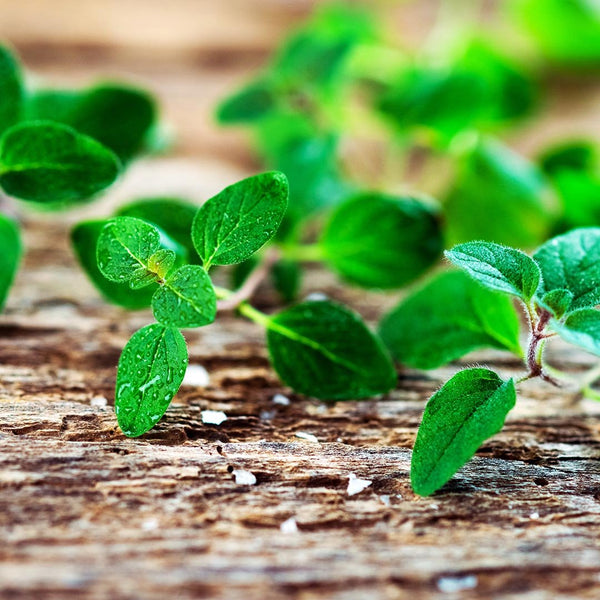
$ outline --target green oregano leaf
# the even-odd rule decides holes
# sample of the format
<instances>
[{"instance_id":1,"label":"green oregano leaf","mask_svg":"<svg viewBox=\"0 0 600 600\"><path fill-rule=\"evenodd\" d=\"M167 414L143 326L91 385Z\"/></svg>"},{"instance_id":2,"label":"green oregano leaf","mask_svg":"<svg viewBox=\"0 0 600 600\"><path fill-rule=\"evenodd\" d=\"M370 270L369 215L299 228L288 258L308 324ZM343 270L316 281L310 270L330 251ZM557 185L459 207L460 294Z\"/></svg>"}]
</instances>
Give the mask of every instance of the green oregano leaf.
<instances>
[{"instance_id":1,"label":"green oregano leaf","mask_svg":"<svg viewBox=\"0 0 600 600\"><path fill-rule=\"evenodd\" d=\"M2 92L0 95L0 134L7 128L15 123L20 119L22 112L24 95L24 91L22 82L20 65L15 57L7 47L0 45L0 89Z\"/></svg>"},{"instance_id":2,"label":"green oregano leaf","mask_svg":"<svg viewBox=\"0 0 600 600\"><path fill-rule=\"evenodd\" d=\"M97 262L100 270L107 279L116 282L130 281L136 269L142 268L149 271L150 257L160 249L160 234L157 228L142 220L131 217L118 217L109 221L102 231L98 240L97 251Z\"/></svg>"},{"instance_id":3,"label":"green oregano leaf","mask_svg":"<svg viewBox=\"0 0 600 600\"><path fill-rule=\"evenodd\" d=\"M137 437L151 429L161 418L181 385L187 368L188 356L185 341L182 335L177 329L166 327L160 324L152 324L141 329L134 334L123 350L119 361L116 384L115 409L119 425L124 434L129 437Z\"/></svg>"},{"instance_id":4,"label":"green oregano leaf","mask_svg":"<svg viewBox=\"0 0 600 600\"><path fill-rule=\"evenodd\" d=\"M573 295L570 310L581 308L592 307L600 303L600 228L580 228L556 237L546 242L534 253L533 257L540 267L542 274L542 280L538 293L538 297L542 297L548 292L558 289L570 291Z\"/></svg>"},{"instance_id":5,"label":"green oregano leaf","mask_svg":"<svg viewBox=\"0 0 600 600\"><path fill-rule=\"evenodd\" d=\"M563 289L555 289L543 295L543 297L537 301L539 306L549 311L555 318L559 319L570 310L573 299L573 294L569 290Z\"/></svg>"},{"instance_id":6,"label":"green oregano leaf","mask_svg":"<svg viewBox=\"0 0 600 600\"><path fill-rule=\"evenodd\" d=\"M164 283L156 292L152 300L152 308L156 319L164 325L182 328L200 327L213 322L216 315L216 296L209 276L202 267L195 265L184 265L166 279Z\"/></svg>"},{"instance_id":7,"label":"green oregano leaf","mask_svg":"<svg viewBox=\"0 0 600 600\"><path fill-rule=\"evenodd\" d=\"M113 183L119 174L120 166L117 157L108 149L95 140L64 125L50 122L38 121L18 124L6 130L0 141L0 185L7 194L26 200L47 204L72 203L87 199Z\"/></svg>"},{"instance_id":8,"label":"green oregano leaf","mask_svg":"<svg viewBox=\"0 0 600 600\"><path fill-rule=\"evenodd\" d=\"M131 310L149 307L153 293L156 289L156 284L144 289L133 290L127 282L119 283L107 279L99 269L97 259L97 244L101 233L108 222L107 220L96 220L79 223L71 231L71 242L78 260L93 284L102 294L105 298L111 302ZM144 269L144 273L148 272Z\"/></svg>"},{"instance_id":9,"label":"green oregano leaf","mask_svg":"<svg viewBox=\"0 0 600 600\"><path fill-rule=\"evenodd\" d=\"M46 119L56 121L72 127L82 133L92 137L111 150L125 163L143 148L146 139L156 121L156 107L153 98L144 91L128 86L110 83L102 83L82 91L46 90L34 91L29 100L27 110L29 119Z\"/></svg>"},{"instance_id":10,"label":"green oregano leaf","mask_svg":"<svg viewBox=\"0 0 600 600\"><path fill-rule=\"evenodd\" d=\"M600 313L597 309L584 308L575 311L569 314L563 324L552 320L551 327L566 341L580 347L596 355L600 355Z\"/></svg>"},{"instance_id":11,"label":"green oregano leaf","mask_svg":"<svg viewBox=\"0 0 600 600\"><path fill-rule=\"evenodd\" d=\"M522 355L519 340L519 319L510 298L486 289L463 272L453 271L439 274L424 286L409 296L382 319L378 331L394 357L402 364L419 369L432 369L453 361L478 348L489 347L508 350L518 356Z\"/></svg>"},{"instance_id":12,"label":"green oregano leaf","mask_svg":"<svg viewBox=\"0 0 600 600\"><path fill-rule=\"evenodd\" d=\"M191 238L192 223L199 207L190 202L177 198L159 197L157 198L143 198L120 207L117 212L117 216L128 216L144 220L156 226L169 237L187 250L190 262L199 262L198 256L193 245Z\"/></svg>"},{"instance_id":13,"label":"green oregano leaf","mask_svg":"<svg viewBox=\"0 0 600 600\"><path fill-rule=\"evenodd\" d=\"M325 258L338 273L351 282L365 287L387 289L401 287L419 276L438 259L443 247L439 215L436 210L412 198L389 196L377 193L364 193L345 202L335 210L323 234L321 242Z\"/></svg>"},{"instance_id":14,"label":"green oregano leaf","mask_svg":"<svg viewBox=\"0 0 600 600\"><path fill-rule=\"evenodd\" d=\"M475 279L488 288L517 296L527 302L533 297L539 285L541 273L538 266L533 259L521 251L489 242L469 242L454 247L449 251L445 252L445 256L456 265L462 268Z\"/></svg>"},{"instance_id":15,"label":"green oregano leaf","mask_svg":"<svg viewBox=\"0 0 600 600\"><path fill-rule=\"evenodd\" d=\"M514 407L516 400L514 380L503 381L495 372L481 368L474 368L460 371L432 396L427 404L415 443L411 464L411 481L414 492L422 496L430 495L440 488L470 459L485 440L501 430L508 412Z\"/></svg>"},{"instance_id":16,"label":"green oregano leaf","mask_svg":"<svg viewBox=\"0 0 600 600\"><path fill-rule=\"evenodd\" d=\"M592 170L597 160L597 153L593 144L585 140L572 140L546 149L539 158L538 161L543 171L552 178L563 171L588 172Z\"/></svg>"},{"instance_id":17,"label":"green oregano leaf","mask_svg":"<svg viewBox=\"0 0 600 600\"><path fill-rule=\"evenodd\" d=\"M148 261L148 269L160 279L164 279L170 271L174 265L176 258L175 252L169 249L161 248L151 255Z\"/></svg>"},{"instance_id":18,"label":"green oregano leaf","mask_svg":"<svg viewBox=\"0 0 600 600\"><path fill-rule=\"evenodd\" d=\"M22 252L22 245L19 230L17 225L12 219L0 214L0 312L3 308L9 291L15 276L20 260Z\"/></svg>"},{"instance_id":19,"label":"green oregano leaf","mask_svg":"<svg viewBox=\"0 0 600 600\"><path fill-rule=\"evenodd\" d=\"M224 265L242 262L258 250L275 235L287 208L288 189L287 178L280 172L267 172L243 180L228 187L205 203L198 211L194 219L192 230L192 239L195 247L207 270L212 264Z\"/></svg>"},{"instance_id":20,"label":"green oregano leaf","mask_svg":"<svg viewBox=\"0 0 600 600\"><path fill-rule=\"evenodd\" d=\"M328 301L307 301L274 315L266 324L268 346L273 366L283 381L297 392L327 400L343 400L364 398L387 392L395 385L396 375L389 357L382 344L369 330L358 315L344 307Z\"/></svg>"}]
</instances>

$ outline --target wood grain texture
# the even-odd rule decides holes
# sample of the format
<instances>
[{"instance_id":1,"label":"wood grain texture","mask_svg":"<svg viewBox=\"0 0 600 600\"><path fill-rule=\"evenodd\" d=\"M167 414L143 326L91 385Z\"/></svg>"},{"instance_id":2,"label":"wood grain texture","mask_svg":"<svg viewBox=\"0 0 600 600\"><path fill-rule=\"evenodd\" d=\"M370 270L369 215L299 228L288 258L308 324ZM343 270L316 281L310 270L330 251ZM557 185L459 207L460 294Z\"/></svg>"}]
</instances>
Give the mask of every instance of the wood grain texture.
<instances>
[{"instance_id":1,"label":"wood grain texture","mask_svg":"<svg viewBox=\"0 0 600 600\"><path fill-rule=\"evenodd\" d=\"M576 390L532 382L521 386L519 402L503 429L438 495L423 499L412 494L409 483L410 452L426 399L460 366L485 363L507 376L518 372L518 362L501 352L481 352L434 372L400 371L397 389L380 400L324 404L288 393L268 366L262 332L253 324L227 316L205 329L186 332L192 364L202 365L211 373L208 387L183 386L160 426L140 439L128 440L118 431L112 409L116 362L130 334L151 320L151 312L129 313L105 305L77 267L67 243L69 226L82 218L110 214L114 206L138 196L173 194L199 202L257 168L242 133L216 129L209 119L216 101L260 65L287 25L306 13L314 2L174 0L170 2L63 0L5 0L1 3L0 36L10 39L38 75L81 85L105 73L135 80L157 92L178 139L173 158L140 161L102 202L59 217L20 212L28 252L0 324L0 596L9 600L191 599L197 598L258 599L489 599L562 600L600 596L600 404L587 400L575 404ZM533 154L546 139L573 127L589 134L598 128L598 80L592 80L556 100L513 142ZM343 287L326 271L311 269L302 292L322 291L358 309L372 323L399 299L395 293L383 296ZM432 3L420 2L398 8L396 24L411 40L418 41L432 14ZM558 345L550 356L553 363L576 373L594 362L589 356ZM201 410L223 410L229 418L219 426L202 424ZM350 474L373 482L354 497L346 493ZM274 310L278 303L271 289L262 288L257 299L261 309ZM256 475L256 486L238 485L233 470L245 469ZM299 531L287 533L279 527L293 516ZM278 392L290 396L289 407L271 401ZM319 442L309 442L298 434L313 434Z\"/></svg>"}]
</instances>

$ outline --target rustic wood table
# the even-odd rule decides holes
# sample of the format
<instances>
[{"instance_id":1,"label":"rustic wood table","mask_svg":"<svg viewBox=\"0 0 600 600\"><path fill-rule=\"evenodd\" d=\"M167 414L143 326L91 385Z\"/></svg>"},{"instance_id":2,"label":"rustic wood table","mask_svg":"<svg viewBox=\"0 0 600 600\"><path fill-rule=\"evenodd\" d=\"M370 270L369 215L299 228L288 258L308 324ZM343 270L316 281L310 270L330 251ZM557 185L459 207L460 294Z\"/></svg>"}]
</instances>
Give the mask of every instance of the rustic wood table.
<instances>
[{"instance_id":1,"label":"rustic wood table","mask_svg":"<svg viewBox=\"0 0 600 600\"><path fill-rule=\"evenodd\" d=\"M135 80L157 92L178 135L173 157L142 160L101 203L58 217L22 211L27 254L0 324L0 599L87 599L298 598L375 599L468 598L563 599L600 598L600 404L590 400L577 401L575 390L534 382L521 385L521 397L503 432L485 444L476 458L433 498L418 498L409 487L411 449L426 398L449 376L464 364L488 364L508 375L518 372L519 363L501 352L482 352L433 373L400 370L397 390L374 401L325 404L288 393L268 365L262 332L253 324L227 316L209 327L187 333L191 364L205 366L211 379L204 386L184 385L160 425L140 439L126 439L117 428L112 408L115 366L128 335L151 319L150 312L127 313L104 303L76 265L67 241L70 225L90 215L109 214L113 206L137 196L179 194L199 202L257 167L241 133L219 130L208 119L214 103L262 61L287 24L308 11L312 2L179 0L162 2L5 0L0 5L0 36L13 42L36 73L66 83L82 83L108 71ZM527 151L568 130L598 131L599 82L578 85L562 82L567 91L514 144ZM331 275L314 267L306 277L303 293L322 291L358 309L372 323L398 300L398 295L381 296L344 287ZM576 373L593 364L592 357L559 346L550 354L552 362ZM410 35L429 19L428 3L420 3L400 25ZM201 410L223 410L229 418L219 426L202 424ZM264 287L256 300L267 312L278 307L273 291ZM360 494L348 494L350 475L372 481ZM247 470L257 477L254 486L237 482L234 470ZM272 402L276 393L290 397L290 405Z\"/></svg>"}]
</instances>

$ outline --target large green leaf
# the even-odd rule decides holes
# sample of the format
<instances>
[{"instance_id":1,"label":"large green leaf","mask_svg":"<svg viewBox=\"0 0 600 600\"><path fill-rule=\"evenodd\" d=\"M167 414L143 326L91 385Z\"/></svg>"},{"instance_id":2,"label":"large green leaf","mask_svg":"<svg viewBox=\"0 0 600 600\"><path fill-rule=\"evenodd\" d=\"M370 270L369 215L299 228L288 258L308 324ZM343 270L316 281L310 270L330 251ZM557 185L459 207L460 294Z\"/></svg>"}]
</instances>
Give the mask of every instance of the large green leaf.
<instances>
[{"instance_id":1,"label":"large green leaf","mask_svg":"<svg viewBox=\"0 0 600 600\"><path fill-rule=\"evenodd\" d=\"M342 204L333 214L324 232L321 242L325 258L337 272L350 282L366 287L386 289L401 287L419 276L438 259L443 248L443 243L439 215L436 211L412 198L389 196L377 193L364 193Z\"/></svg>"},{"instance_id":2,"label":"large green leaf","mask_svg":"<svg viewBox=\"0 0 600 600\"><path fill-rule=\"evenodd\" d=\"M542 280L538 293L540 299L545 293L558 289L570 291L573 295L570 308L574 310L581 308L592 307L600 303L600 228L583 228L577 229L547 241L534 253L533 257L540 267L542 274Z\"/></svg>"},{"instance_id":3,"label":"large green leaf","mask_svg":"<svg viewBox=\"0 0 600 600\"><path fill-rule=\"evenodd\" d=\"M445 209L449 242L453 244L475 240L491 241L515 247L530 248L545 239L550 223L550 216L544 200L545 189L541 175L534 166L508 149L496 143L481 142L463 160L457 178L446 199Z\"/></svg>"},{"instance_id":4,"label":"large green leaf","mask_svg":"<svg viewBox=\"0 0 600 600\"><path fill-rule=\"evenodd\" d=\"M71 231L71 241L79 262L94 285L103 295L107 299L111 302L132 310L145 308L150 306L152 296L156 289L156 285L133 291L127 282L119 283L107 279L99 269L97 261L97 243L101 233L108 221L103 219L78 223Z\"/></svg>"},{"instance_id":5,"label":"large green leaf","mask_svg":"<svg viewBox=\"0 0 600 600\"><path fill-rule=\"evenodd\" d=\"M200 327L213 322L216 314L216 297L210 278L204 269L197 265L184 265L168 277L156 292L152 300L152 306L155 318L164 325L182 328Z\"/></svg>"},{"instance_id":6,"label":"large green leaf","mask_svg":"<svg viewBox=\"0 0 600 600\"><path fill-rule=\"evenodd\" d=\"M198 210L192 226L192 241L207 270L212 264L221 265L234 264L246 260L274 236L281 222L287 206L288 184L284 174L277 172L269 172L245 179L226 188L217 195L210 199Z\"/></svg>"},{"instance_id":7,"label":"large green leaf","mask_svg":"<svg viewBox=\"0 0 600 600\"><path fill-rule=\"evenodd\" d=\"M517 296L527 302L533 297L539 285L541 274L538 266L533 259L521 251L489 242L470 242L456 246L444 255L456 265L462 268L475 279L488 288Z\"/></svg>"},{"instance_id":8,"label":"large green leaf","mask_svg":"<svg viewBox=\"0 0 600 600\"><path fill-rule=\"evenodd\" d=\"M472 457L483 442L502 429L507 413L515 406L516 394L513 380L503 381L492 371L480 368L473 368L459 372L431 397L426 407L414 447L411 465L411 481L413 489L417 494L424 496L430 495L440 488Z\"/></svg>"},{"instance_id":9,"label":"large green leaf","mask_svg":"<svg viewBox=\"0 0 600 600\"><path fill-rule=\"evenodd\" d=\"M396 359L403 364L417 369L433 369L457 359L478 348L489 347L508 350L518 355L522 354L519 341L519 319L510 299L486 289L462 272L453 271L439 274L423 287L404 300L381 320L379 329L380 335Z\"/></svg>"},{"instance_id":10,"label":"large green leaf","mask_svg":"<svg viewBox=\"0 0 600 600\"><path fill-rule=\"evenodd\" d=\"M137 437L148 431L160 420L180 386L186 371L188 360L187 348L183 336L177 329L165 327L159 324L153 324L143 328L135 333L122 351L118 367L115 396L115 409L119 425L124 434L129 437Z\"/></svg>"},{"instance_id":11,"label":"large green leaf","mask_svg":"<svg viewBox=\"0 0 600 600\"><path fill-rule=\"evenodd\" d=\"M17 225L12 219L0 214L0 312L3 308L19 264L22 252L22 245L19 230Z\"/></svg>"},{"instance_id":12,"label":"large green leaf","mask_svg":"<svg viewBox=\"0 0 600 600\"><path fill-rule=\"evenodd\" d=\"M15 57L7 47L0 45L0 134L7 128L17 122L20 118L22 114L24 93L21 75L20 65Z\"/></svg>"},{"instance_id":13,"label":"large green leaf","mask_svg":"<svg viewBox=\"0 0 600 600\"><path fill-rule=\"evenodd\" d=\"M327 400L343 400L363 398L387 392L395 385L396 376L389 357L380 341L370 332L358 315L339 305L328 301L307 301L281 312L270 319L266 325L268 345L273 366L283 381L297 392Z\"/></svg>"},{"instance_id":14,"label":"large green leaf","mask_svg":"<svg viewBox=\"0 0 600 600\"><path fill-rule=\"evenodd\" d=\"M82 91L54 90L37 90L30 95L27 110L28 118L53 120L68 125L93 138L112 150L122 161L126 162L142 149L147 138L156 121L156 107L153 98L146 92L132 87L109 83L102 83Z\"/></svg>"},{"instance_id":15,"label":"large green leaf","mask_svg":"<svg viewBox=\"0 0 600 600\"><path fill-rule=\"evenodd\" d=\"M551 326L563 339L592 353L600 356L600 313L597 309L584 308L575 311L569 314L563 323L553 321Z\"/></svg>"},{"instance_id":16,"label":"large green leaf","mask_svg":"<svg viewBox=\"0 0 600 600\"><path fill-rule=\"evenodd\" d=\"M95 140L65 125L44 121L20 123L6 130L0 141L0 185L7 194L23 199L45 204L72 203L87 199L112 184L119 174L120 166L117 157L108 149Z\"/></svg>"}]
</instances>

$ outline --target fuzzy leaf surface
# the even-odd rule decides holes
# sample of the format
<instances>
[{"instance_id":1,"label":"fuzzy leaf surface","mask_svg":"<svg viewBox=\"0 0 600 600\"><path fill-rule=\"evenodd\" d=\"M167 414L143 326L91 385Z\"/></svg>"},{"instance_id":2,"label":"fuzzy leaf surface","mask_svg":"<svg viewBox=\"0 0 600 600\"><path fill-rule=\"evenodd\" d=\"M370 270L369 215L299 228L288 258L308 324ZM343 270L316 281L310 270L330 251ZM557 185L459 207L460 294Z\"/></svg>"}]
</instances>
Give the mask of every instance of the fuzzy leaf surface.
<instances>
[{"instance_id":1,"label":"fuzzy leaf surface","mask_svg":"<svg viewBox=\"0 0 600 600\"><path fill-rule=\"evenodd\" d=\"M556 321L552 322L552 328L566 341L582 348L596 355L600 355L600 313L597 309L584 308L575 311L569 314L563 324Z\"/></svg>"},{"instance_id":2,"label":"fuzzy leaf surface","mask_svg":"<svg viewBox=\"0 0 600 600\"><path fill-rule=\"evenodd\" d=\"M600 228L581 228L553 238L545 243L534 253L533 257L540 267L542 274L542 282L538 291L538 296L542 297L545 293L558 289L566 289L572 293L573 297L570 309L575 310L579 308L592 307L600 303Z\"/></svg>"},{"instance_id":3,"label":"fuzzy leaf surface","mask_svg":"<svg viewBox=\"0 0 600 600\"><path fill-rule=\"evenodd\" d=\"M541 275L539 267L531 257L521 251L489 242L470 242L456 246L444 254L451 262L465 270L470 276L488 288L513 295L528 301L533 297L539 285Z\"/></svg>"},{"instance_id":4,"label":"fuzzy leaf surface","mask_svg":"<svg viewBox=\"0 0 600 600\"><path fill-rule=\"evenodd\" d=\"M324 232L321 243L326 259L337 272L348 281L367 288L391 289L401 287L419 276L439 258L443 247L443 242L439 218L435 210L410 197L396 197L375 193L366 193L350 199L335 210Z\"/></svg>"},{"instance_id":5,"label":"fuzzy leaf surface","mask_svg":"<svg viewBox=\"0 0 600 600\"><path fill-rule=\"evenodd\" d=\"M515 406L516 396L514 380L503 381L495 372L480 368L473 368L459 372L431 397L426 406L415 444L411 464L411 481L414 492L422 496L428 496L440 488L470 459L485 440L501 430L508 412Z\"/></svg>"},{"instance_id":6,"label":"fuzzy leaf surface","mask_svg":"<svg viewBox=\"0 0 600 600\"><path fill-rule=\"evenodd\" d=\"M92 138L82 134L67 126L46 121L37 121L18 124L6 130L0 141L0 184L7 194L21 199L49 205L62 203L67 204L85 200L112 184L119 175L120 165L118 158L108 149Z\"/></svg>"},{"instance_id":7,"label":"fuzzy leaf surface","mask_svg":"<svg viewBox=\"0 0 600 600\"><path fill-rule=\"evenodd\" d=\"M127 437L137 437L151 429L161 418L181 385L188 364L188 354L184 338L177 329L165 327L159 324L152 324L141 329L135 333L123 349L118 366L115 399L115 409L119 426Z\"/></svg>"},{"instance_id":8,"label":"fuzzy leaf surface","mask_svg":"<svg viewBox=\"0 0 600 600\"><path fill-rule=\"evenodd\" d=\"M288 185L286 177L280 172L267 172L243 180L228 187L205 203L198 211L193 221L192 238L195 247L207 270L212 264L221 265L234 264L246 260L274 236L282 220L287 207Z\"/></svg>"},{"instance_id":9,"label":"fuzzy leaf surface","mask_svg":"<svg viewBox=\"0 0 600 600\"><path fill-rule=\"evenodd\" d=\"M216 298L210 277L203 268L197 265L184 265L167 278L163 285L156 291L152 300L152 307L155 318L164 325L181 328L188 328L204 326L214 321L216 314Z\"/></svg>"},{"instance_id":10,"label":"fuzzy leaf surface","mask_svg":"<svg viewBox=\"0 0 600 600\"><path fill-rule=\"evenodd\" d=\"M283 381L297 392L327 400L343 400L363 398L387 392L395 385L396 375L389 357L381 341L370 332L360 317L343 306L327 301L307 301L279 313L270 319L267 325L267 341L273 366Z\"/></svg>"},{"instance_id":11,"label":"fuzzy leaf surface","mask_svg":"<svg viewBox=\"0 0 600 600\"><path fill-rule=\"evenodd\" d=\"M402 364L419 369L433 369L455 360L476 349L487 347L505 349L519 356L522 354L519 341L519 319L512 302L509 298L486 289L463 272L453 271L439 274L423 287L408 297L382 319L379 328L380 335L394 357Z\"/></svg>"}]
</instances>

